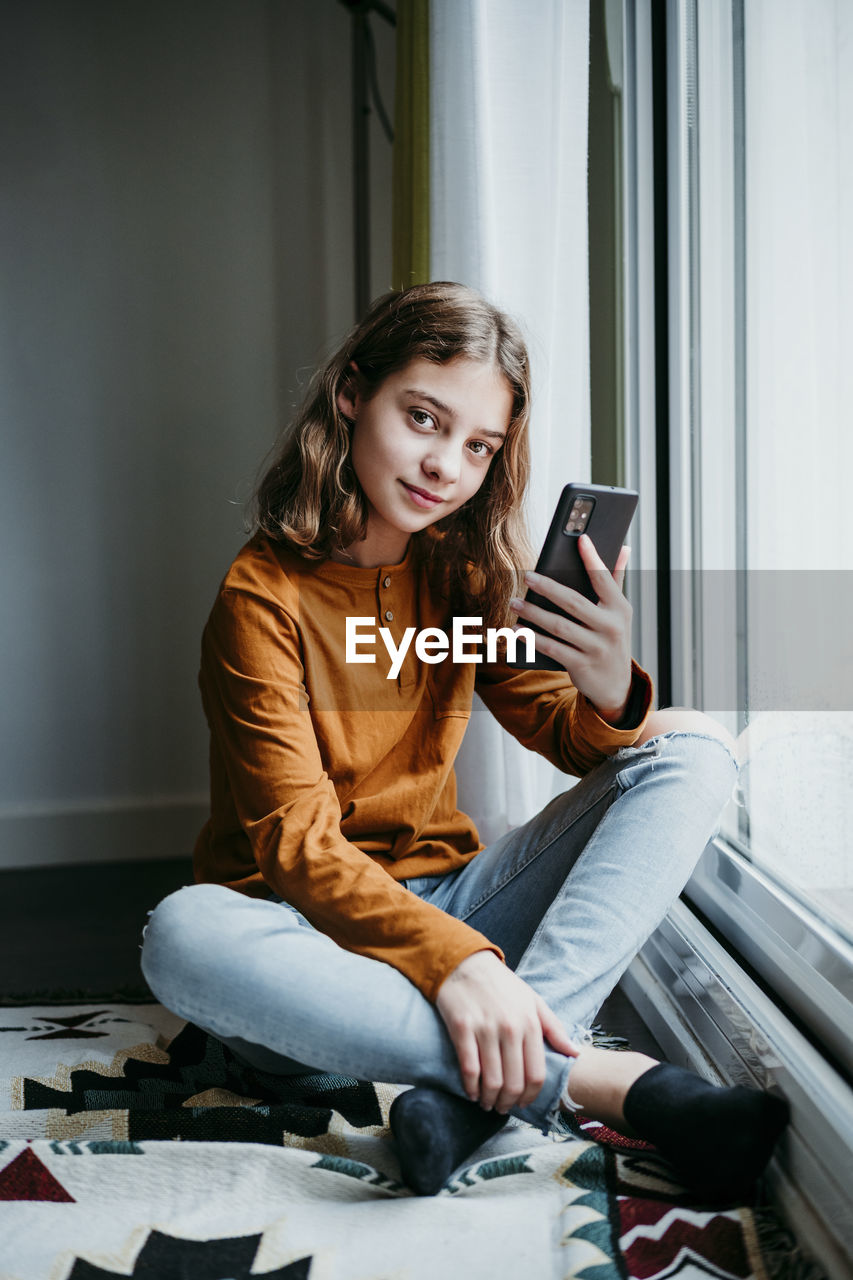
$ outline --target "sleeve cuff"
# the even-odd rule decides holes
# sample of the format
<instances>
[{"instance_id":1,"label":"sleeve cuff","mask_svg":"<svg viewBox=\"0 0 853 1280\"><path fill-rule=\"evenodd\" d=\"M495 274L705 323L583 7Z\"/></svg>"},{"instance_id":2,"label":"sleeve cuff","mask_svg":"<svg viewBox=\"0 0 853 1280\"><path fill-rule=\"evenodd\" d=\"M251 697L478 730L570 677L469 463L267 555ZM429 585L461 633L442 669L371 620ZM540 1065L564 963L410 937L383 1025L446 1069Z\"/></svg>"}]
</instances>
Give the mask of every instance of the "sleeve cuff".
<instances>
[{"instance_id":1,"label":"sleeve cuff","mask_svg":"<svg viewBox=\"0 0 853 1280\"><path fill-rule=\"evenodd\" d=\"M474 936L469 943L450 955L445 955L440 963L429 967L428 971L422 976L409 978L420 988L421 992L430 1003L435 1004L440 988L444 982L468 956L482 950L491 950L501 962L506 962L502 949L482 935L477 935L476 931L470 930Z\"/></svg>"},{"instance_id":2,"label":"sleeve cuff","mask_svg":"<svg viewBox=\"0 0 853 1280\"><path fill-rule=\"evenodd\" d=\"M579 721L583 726L587 737L592 741L603 746L617 745L621 746L632 745L641 731L651 710L654 692L651 676L632 659L632 678L628 701L624 715L618 724L614 725L601 718L591 702L582 694L578 695L577 713Z\"/></svg>"}]
</instances>

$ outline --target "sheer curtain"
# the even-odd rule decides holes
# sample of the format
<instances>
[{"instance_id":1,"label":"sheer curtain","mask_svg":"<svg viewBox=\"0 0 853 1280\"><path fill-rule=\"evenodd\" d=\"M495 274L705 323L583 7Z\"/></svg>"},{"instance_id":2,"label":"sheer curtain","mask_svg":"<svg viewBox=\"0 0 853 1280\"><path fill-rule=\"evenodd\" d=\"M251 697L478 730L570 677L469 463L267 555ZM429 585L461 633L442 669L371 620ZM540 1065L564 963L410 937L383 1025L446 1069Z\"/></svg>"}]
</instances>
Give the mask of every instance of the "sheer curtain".
<instances>
[{"instance_id":1,"label":"sheer curtain","mask_svg":"<svg viewBox=\"0 0 853 1280\"><path fill-rule=\"evenodd\" d=\"M430 0L430 274L433 279L456 279L477 288L520 320L530 346L534 380L533 467L528 513L533 546L540 545L560 490L567 481L590 479L590 423L587 237L588 0L534 0L522 6L515 0ZM567 777L514 742L477 701L457 767L460 803L478 824L483 839L489 841L533 815L550 797L566 787Z\"/></svg>"}]
</instances>

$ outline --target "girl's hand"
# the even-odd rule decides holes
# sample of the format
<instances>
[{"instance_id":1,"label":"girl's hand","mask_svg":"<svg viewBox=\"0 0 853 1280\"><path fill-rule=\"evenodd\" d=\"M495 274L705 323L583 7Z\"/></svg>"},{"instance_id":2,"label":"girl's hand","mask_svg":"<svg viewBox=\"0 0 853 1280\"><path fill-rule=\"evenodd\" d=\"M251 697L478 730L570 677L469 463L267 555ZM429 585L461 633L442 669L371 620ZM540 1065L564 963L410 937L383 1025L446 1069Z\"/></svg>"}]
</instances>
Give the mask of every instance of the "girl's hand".
<instances>
[{"instance_id":1,"label":"girl's hand","mask_svg":"<svg viewBox=\"0 0 853 1280\"><path fill-rule=\"evenodd\" d=\"M513 599L510 604L523 621L534 622L550 634L544 637L536 633L536 649L554 659L567 670L575 687L591 701L602 718L612 724L618 724L626 710L631 684L631 638L632 608L621 591L631 549L622 547L612 575L602 561L588 535L582 534L578 541L579 552L598 598L598 603L591 602L576 591L540 574L526 573L525 578L531 588L571 614L569 619L525 601Z\"/></svg>"},{"instance_id":2,"label":"girl's hand","mask_svg":"<svg viewBox=\"0 0 853 1280\"><path fill-rule=\"evenodd\" d=\"M561 1023L539 996L491 951L475 952L460 963L439 988L436 1005L448 1029L458 1057L463 1084L470 1099L489 1111L493 1107L503 1115L515 1106L527 1106L536 1098L545 1080L544 1036L557 1051L573 1058L579 1052L567 1036Z\"/></svg>"}]
</instances>

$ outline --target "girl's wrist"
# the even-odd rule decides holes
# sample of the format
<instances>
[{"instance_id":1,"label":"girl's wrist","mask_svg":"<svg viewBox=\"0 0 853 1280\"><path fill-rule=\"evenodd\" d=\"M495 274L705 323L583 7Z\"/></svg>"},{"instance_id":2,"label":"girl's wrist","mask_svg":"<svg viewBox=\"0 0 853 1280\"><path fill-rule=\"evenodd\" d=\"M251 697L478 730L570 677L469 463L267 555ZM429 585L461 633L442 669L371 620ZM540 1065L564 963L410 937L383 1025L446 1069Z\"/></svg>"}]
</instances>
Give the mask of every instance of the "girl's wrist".
<instances>
[{"instance_id":1,"label":"girl's wrist","mask_svg":"<svg viewBox=\"0 0 853 1280\"><path fill-rule=\"evenodd\" d=\"M612 727L617 728L621 727L621 721L624 719L628 709L629 699L626 699L618 708L606 708L594 703L594 707L598 716Z\"/></svg>"},{"instance_id":2,"label":"girl's wrist","mask_svg":"<svg viewBox=\"0 0 853 1280\"><path fill-rule=\"evenodd\" d=\"M620 702L606 703L593 702L593 706L598 716L612 727L617 728L622 727L622 723L630 711L632 702L632 682L630 676L624 697Z\"/></svg>"}]
</instances>

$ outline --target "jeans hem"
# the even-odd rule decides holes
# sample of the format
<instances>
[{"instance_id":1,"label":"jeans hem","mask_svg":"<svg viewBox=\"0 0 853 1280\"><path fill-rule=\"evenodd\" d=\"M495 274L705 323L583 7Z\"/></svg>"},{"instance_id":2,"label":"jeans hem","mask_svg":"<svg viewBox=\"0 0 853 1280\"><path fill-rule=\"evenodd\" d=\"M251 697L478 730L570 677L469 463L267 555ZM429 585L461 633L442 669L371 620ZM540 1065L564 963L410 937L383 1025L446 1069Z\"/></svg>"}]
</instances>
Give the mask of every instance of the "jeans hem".
<instances>
[{"instance_id":1,"label":"jeans hem","mask_svg":"<svg viewBox=\"0 0 853 1280\"><path fill-rule=\"evenodd\" d=\"M578 1111L583 1107L572 1099L568 1088L571 1072L576 1061L575 1057L568 1056L560 1072L559 1083L554 1099L541 1120L530 1115L529 1107L519 1117L538 1129L545 1136L560 1129L560 1116L562 1110ZM569 1039L578 1047L592 1046L594 1042L591 1028L576 1026L569 1034Z\"/></svg>"},{"instance_id":2,"label":"jeans hem","mask_svg":"<svg viewBox=\"0 0 853 1280\"><path fill-rule=\"evenodd\" d=\"M727 754L739 773L740 770L740 762L734 752L725 741L716 734L684 729L674 729L661 732L648 739L638 746L628 746L620 748L614 758L621 759L630 757L631 753L644 751L651 746L664 739L683 738L717 742Z\"/></svg>"}]
</instances>

